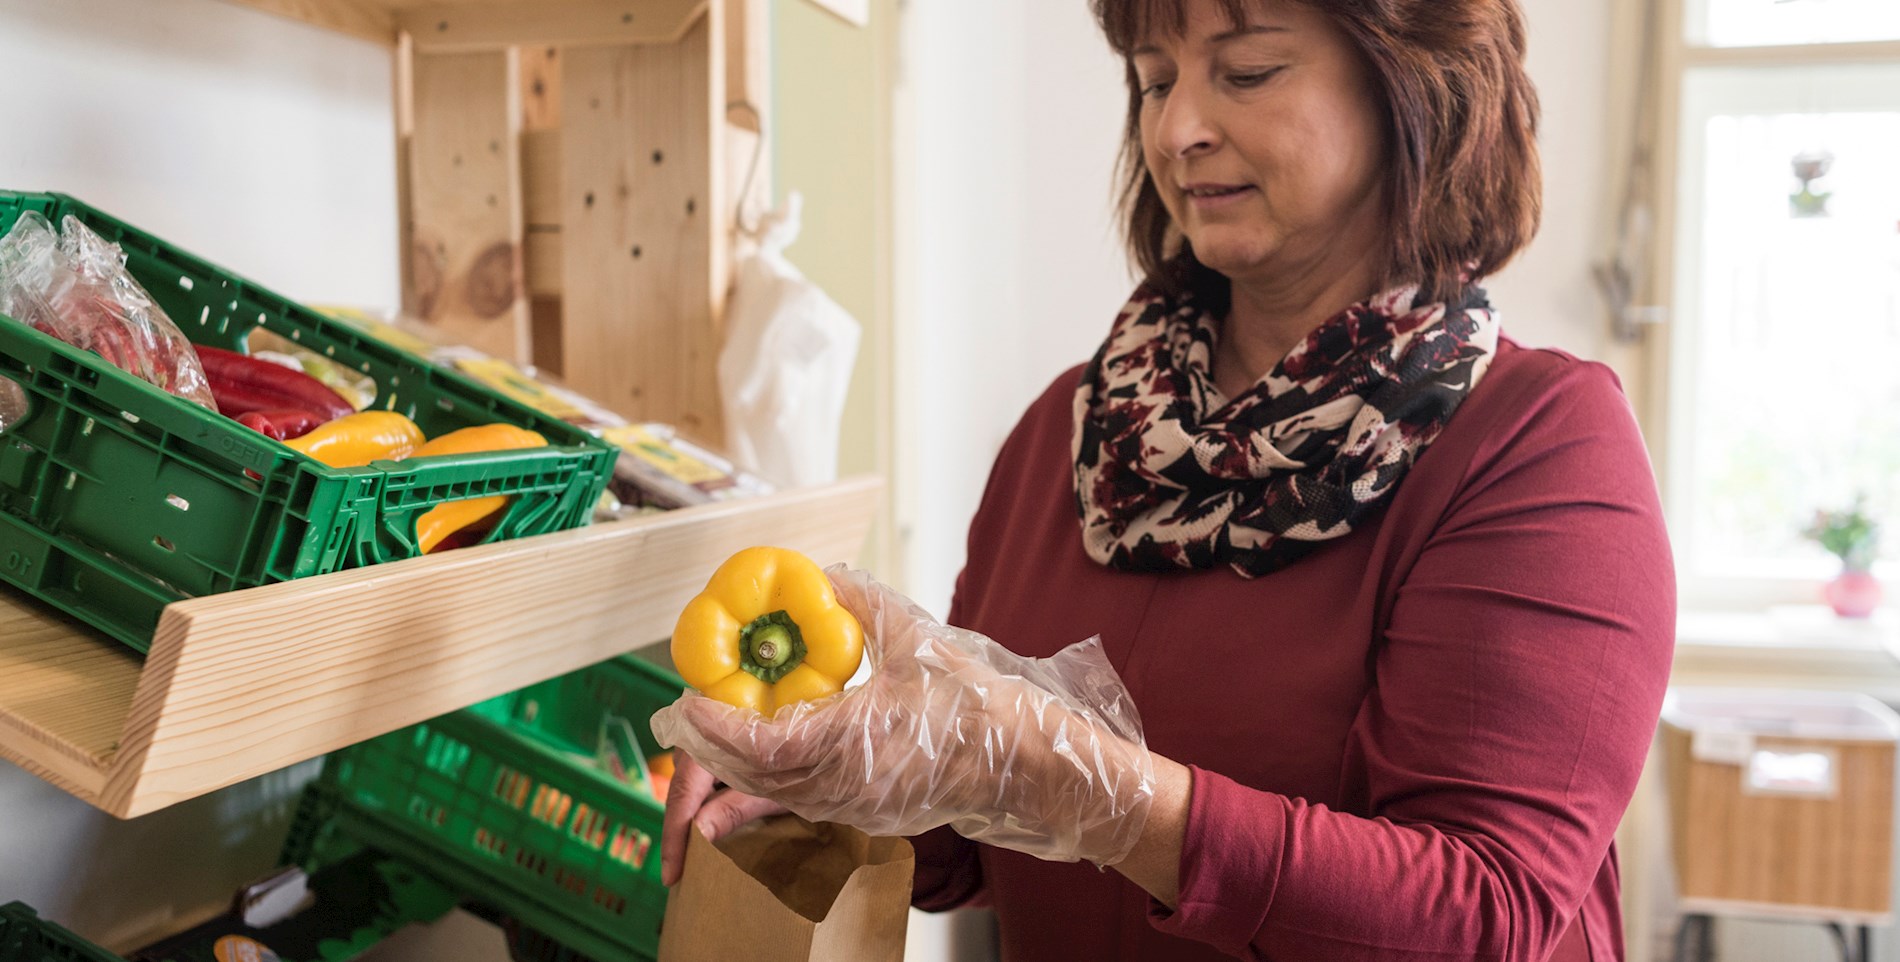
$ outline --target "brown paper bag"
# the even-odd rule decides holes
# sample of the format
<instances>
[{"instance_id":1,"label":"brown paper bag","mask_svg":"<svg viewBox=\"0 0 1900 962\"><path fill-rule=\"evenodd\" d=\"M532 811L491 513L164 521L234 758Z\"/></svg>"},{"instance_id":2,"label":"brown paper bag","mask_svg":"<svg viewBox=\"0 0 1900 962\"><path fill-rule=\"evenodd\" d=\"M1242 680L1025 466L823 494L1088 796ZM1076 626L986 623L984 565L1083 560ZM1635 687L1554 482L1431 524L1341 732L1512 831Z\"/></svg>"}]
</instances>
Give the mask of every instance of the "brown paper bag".
<instances>
[{"instance_id":1,"label":"brown paper bag","mask_svg":"<svg viewBox=\"0 0 1900 962\"><path fill-rule=\"evenodd\" d=\"M670 893L658 948L661 962L902 962L914 865L914 851L905 839L873 838L851 828L785 816L758 823L712 844L695 827L688 841L682 880Z\"/></svg>"}]
</instances>

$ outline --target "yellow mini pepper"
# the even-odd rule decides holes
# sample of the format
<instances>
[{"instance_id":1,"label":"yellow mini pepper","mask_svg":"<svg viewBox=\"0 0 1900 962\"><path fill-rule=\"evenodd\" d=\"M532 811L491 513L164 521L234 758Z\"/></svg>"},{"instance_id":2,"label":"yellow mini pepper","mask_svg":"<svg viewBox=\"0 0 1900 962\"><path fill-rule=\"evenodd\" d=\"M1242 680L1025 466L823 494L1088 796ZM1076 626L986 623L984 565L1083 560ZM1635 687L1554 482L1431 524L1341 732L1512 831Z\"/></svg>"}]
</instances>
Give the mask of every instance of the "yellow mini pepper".
<instances>
[{"instance_id":1,"label":"yellow mini pepper","mask_svg":"<svg viewBox=\"0 0 1900 962\"><path fill-rule=\"evenodd\" d=\"M510 424L496 423L457 430L431 440L417 449L411 457L417 458L543 447L548 444L540 433ZM473 525L487 521L506 507L509 499L503 495L461 500L440 505L423 514L417 521L417 542L421 553L431 553L449 536Z\"/></svg>"},{"instance_id":2,"label":"yellow mini pepper","mask_svg":"<svg viewBox=\"0 0 1900 962\"><path fill-rule=\"evenodd\" d=\"M426 442L421 430L407 417L391 411L363 411L327 422L300 437L282 442L287 446L332 467L361 467L378 460L401 460Z\"/></svg>"},{"instance_id":3,"label":"yellow mini pepper","mask_svg":"<svg viewBox=\"0 0 1900 962\"><path fill-rule=\"evenodd\" d=\"M793 550L756 546L737 553L718 568L703 591L682 612L671 641L672 660L683 679L707 696L737 707L748 707L769 716L783 705L826 697L841 690L858 668L863 652L863 632L856 618L837 601L828 578L815 562Z\"/></svg>"}]
</instances>

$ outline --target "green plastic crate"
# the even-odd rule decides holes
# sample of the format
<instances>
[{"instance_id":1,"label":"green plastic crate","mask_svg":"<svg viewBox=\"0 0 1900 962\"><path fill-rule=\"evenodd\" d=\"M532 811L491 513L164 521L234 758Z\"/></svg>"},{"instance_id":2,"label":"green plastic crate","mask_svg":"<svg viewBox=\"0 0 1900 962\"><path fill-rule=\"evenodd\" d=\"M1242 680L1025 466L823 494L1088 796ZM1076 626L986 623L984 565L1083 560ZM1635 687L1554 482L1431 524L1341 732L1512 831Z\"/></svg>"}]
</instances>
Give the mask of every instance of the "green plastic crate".
<instances>
[{"instance_id":1,"label":"green plastic crate","mask_svg":"<svg viewBox=\"0 0 1900 962\"><path fill-rule=\"evenodd\" d=\"M645 725L652 712L676 699L684 687L678 677L636 658L623 656L332 754L302 809L285 857L310 871L362 844L405 860L469 899L492 907L571 951L602 962L641 962L655 956L667 892L660 882L658 846L664 808L658 801L599 772L593 761L599 721L607 712L632 720L644 753L657 752Z\"/></svg>"},{"instance_id":2,"label":"green plastic crate","mask_svg":"<svg viewBox=\"0 0 1900 962\"><path fill-rule=\"evenodd\" d=\"M0 577L141 651L147 650L162 607L172 601L416 556L414 522L433 505L466 498L507 494L514 499L489 540L523 537L586 525L617 458L614 448L586 433L270 292L64 195L0 192L0 234L31 209L57 223L69 213L124 249L133 274L193 342L236 350L260 326L373 377L380 391L374 406L408 414L432 437L457 428L500 421L535 429L551 447L341 469L327 467L222 416L165 393L94 356L11 320L0 319L0 376L20 384L29 399L28 417L0 434Z\"/></svg>"},{"instance_id":3,"label":"green plastic crate","mask_svg":"<svg viewBox=\"0 0 1900 962\"><path fill-rule=\"evenodd\" d=\"M0 962L124 962L121 958L105 951L60 926L40 919L35 911L24 903L14 902L0 907Z\"/></svg>"}]
</instances>

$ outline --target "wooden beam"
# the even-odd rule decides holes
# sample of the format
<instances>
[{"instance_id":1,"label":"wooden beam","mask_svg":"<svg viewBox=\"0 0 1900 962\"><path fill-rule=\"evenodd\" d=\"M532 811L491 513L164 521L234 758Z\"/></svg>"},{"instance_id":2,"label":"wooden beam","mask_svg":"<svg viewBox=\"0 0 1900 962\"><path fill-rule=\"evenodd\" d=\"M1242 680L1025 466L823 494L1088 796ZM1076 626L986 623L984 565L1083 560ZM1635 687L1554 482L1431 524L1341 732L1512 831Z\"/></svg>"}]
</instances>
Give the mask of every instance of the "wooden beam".
<instances>
[{"instance_id":1,"label":"wooden beam","mask_svg":"<svg viewBox=\"0 0 1900 962\"><path fill-rule=\"evenodd\" d=\"M397 35L394 13L384 4L370 0L226 0L231 3L297 20L322 28L385 45L394 45Z\"/></svg>"},{"instance_id":2,"label":"wooden beam","mask_svg":"<svg viewBox=\"0 0 1900 962\"><path fill-rule=\"evenodd\" d=\"M710 0L543 0L533 3L434 4L398 10L396 24L414 36L419 49L435 51L497 50L514 45L546 45L573 46L673 43L681 39Z\"/></svg>"},{"instance_id":3,"label":"wooden beam","mask_svg":"<svg viewBox=\"0 0 1900 962\"><path fill-rule=\"evenodd\" d=\"M514 51L449 54L417 52L412 59L413 131L408 152L410 210L406 309L441 329L448 338L507 361L527 362L529 354L529 320L522 265L522 187L518 141L521 119L517 58Z\"/></svg>"},{"instance_id":4,"label":"wooden beam","mask_svg":"<svg viewBox=\"0 0 1900 962\"><path fill-rule=\"evenodd\" d=\"M721 164L725 128L723 43L717 43L723 6L715 5L678 45L571 48L563 53L562 221L564 379L578 391L629 417L669 422L699 440L720 442L723 430L715 376L730 216Z\"/></svg>"},{"instance_id":5,"label":"wooden beam","mask_svg":"<svg viewBox=\"0 0 1900 962\"><path fill-rule=\"evenodd\" d=\"M756 133L760 131L764 115L770 105L770 24L768 0L721 0L724 4L724 26L726 38L726 99L729 104L746 104L750 109L729 111L730 122Z\"/></svg>"}]
</instances>

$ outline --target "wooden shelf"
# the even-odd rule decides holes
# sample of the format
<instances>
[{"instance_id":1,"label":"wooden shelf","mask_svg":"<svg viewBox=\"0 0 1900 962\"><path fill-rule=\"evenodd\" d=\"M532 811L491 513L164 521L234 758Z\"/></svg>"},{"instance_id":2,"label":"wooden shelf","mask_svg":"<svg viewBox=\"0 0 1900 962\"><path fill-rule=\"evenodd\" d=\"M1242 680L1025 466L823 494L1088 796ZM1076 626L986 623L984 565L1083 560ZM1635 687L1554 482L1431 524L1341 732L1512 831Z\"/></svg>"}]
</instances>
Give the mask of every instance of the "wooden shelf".
<instances>
[{"instance_id":1,"label":"wooden shelf","mask_svg":"<svg viewBox=\"0 0 1900 962\"><path fill-rule=\"evenodd\" d=\"M793 547L826 564L855 559L866 539L882 484L868 477L752 500L702 507L186 601L167 607L147 659L9 590L0 598L0 755L114 816L132 818L622 653L669 635L678 611L726 556L755 543Z\"/></svg>"},{"instance_id":2,"label":"wooden shelf","mask_svg":"<svg viewBox=\"0 0 1900 962\"><path fill-rule=\"evenodd\" d=\"M706 8L710 0L227 0L334 31L392 46L401 34L408 33L418 49L440 51L497 49L516 44L599 45L678 42Z\"/></svg>"}]
</instances>

